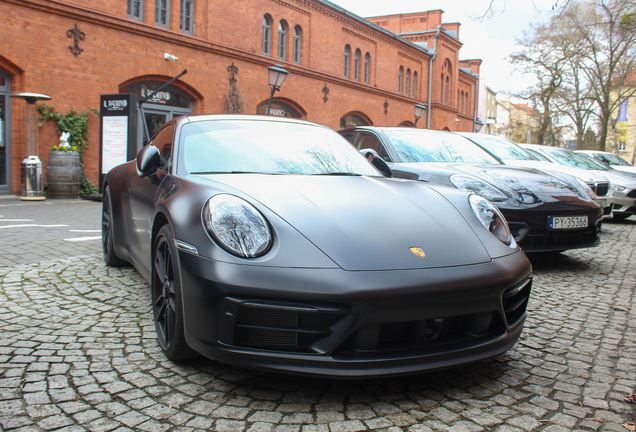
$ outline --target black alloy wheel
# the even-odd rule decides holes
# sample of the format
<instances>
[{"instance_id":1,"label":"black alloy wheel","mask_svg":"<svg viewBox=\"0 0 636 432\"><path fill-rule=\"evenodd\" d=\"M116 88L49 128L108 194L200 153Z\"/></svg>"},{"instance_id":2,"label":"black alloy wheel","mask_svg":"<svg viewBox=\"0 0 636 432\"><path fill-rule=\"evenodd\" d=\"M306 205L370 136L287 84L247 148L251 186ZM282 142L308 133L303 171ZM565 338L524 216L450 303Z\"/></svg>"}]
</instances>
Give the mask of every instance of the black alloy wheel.
<instances>
[{"instance_id":1,"label":"black alloy wheel","mask_svg":"<svg viewBox=\"0 0 636 432\"><path fill-rule=\"evenodd\" d=\"M189 348L185 339L183 321L183 314L179 271L173 234L169 226L165 224L159 231L155 241L151 284L154 320L159 344L167 358L173 361L181 361L192 357L193 351Z\"/></svg>"},{"instance_id":2,"label":"black alloy wheel","mask_svg":"<svg viewBox=\"0 0 636 432\"><path fill-rule=\"evenodd\" d=\"M102 239L103 259L106 265L114 267L125 265L127 262L119 258L114 251L114 237L112 219L112 203L110 189L107 185L102 201Z\"/></svg>"}]
</instances>

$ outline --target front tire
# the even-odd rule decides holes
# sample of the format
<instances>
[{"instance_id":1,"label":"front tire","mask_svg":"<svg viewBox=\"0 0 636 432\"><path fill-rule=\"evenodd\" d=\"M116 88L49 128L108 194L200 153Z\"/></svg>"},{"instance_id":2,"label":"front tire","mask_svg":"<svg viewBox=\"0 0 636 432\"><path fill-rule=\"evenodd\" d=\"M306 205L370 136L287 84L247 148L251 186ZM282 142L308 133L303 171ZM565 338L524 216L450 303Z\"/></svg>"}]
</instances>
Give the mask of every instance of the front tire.
<instances>
[{"instance_id":1,"label":"front tire","mask_svg":"<svg viewBox=\"0 0 636 432\"><path fill-rule=\"evenodd\" d=\"M112 201L109 187L107 186L102 199L102 238L103 260L107 266L118 267L127 264L124 260L120 259L116 254L114 250L114 236L112 218L113 220L112 207Z\"/></svg>"},{"instance_id":2,"label":"front tire","mask_svg":"<svg viewBox=\"0 0 636 432\"><path fill-rule=\"evenodd\" d=\"M152 270L151 285L153 308L153 313L159 345L167 358L173 361L182 361L191 358L195 352L187 345L184 332L182 300L180 281L180 275L174 238L170 225L164 225L159 231L155 240Z\"/></svg>"}]
</instances>

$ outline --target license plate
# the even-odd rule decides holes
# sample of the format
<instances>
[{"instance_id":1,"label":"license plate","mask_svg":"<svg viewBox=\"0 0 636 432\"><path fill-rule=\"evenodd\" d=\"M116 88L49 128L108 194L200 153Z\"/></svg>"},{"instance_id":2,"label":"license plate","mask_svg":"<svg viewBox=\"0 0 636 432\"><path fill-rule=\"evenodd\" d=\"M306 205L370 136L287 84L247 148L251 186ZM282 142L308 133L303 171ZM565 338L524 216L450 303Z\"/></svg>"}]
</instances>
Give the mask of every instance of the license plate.
<instances>
[{"instance_id":1,"label":"license plate","mask_svg":"<svg viewBox=\"0 0 636 432\"><path fill-rule=\"evenodd\" d=\"M557 217L549 216L549 229L557 230L566 229L574 229L587 228L588 224L588 216L577 216L561 217Z\"/></svg>"}]
</instances>

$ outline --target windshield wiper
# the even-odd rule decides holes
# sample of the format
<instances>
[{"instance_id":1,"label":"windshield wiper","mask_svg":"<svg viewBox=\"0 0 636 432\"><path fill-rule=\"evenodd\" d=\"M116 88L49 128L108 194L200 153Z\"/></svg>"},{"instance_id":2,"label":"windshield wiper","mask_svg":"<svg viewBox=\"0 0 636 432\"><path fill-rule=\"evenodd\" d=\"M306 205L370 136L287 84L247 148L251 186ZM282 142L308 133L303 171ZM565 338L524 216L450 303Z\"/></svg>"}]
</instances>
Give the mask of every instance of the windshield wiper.
<instances>
[{"instance_id":1,"label":"windshield wiper","mask_svg":"<svg viewBox=\"0 0 636 432\"><path fill-rule=\"evenodd\" d=\"M280 174L282 173L269 172L247 171L202 171L200 172L190 172L189 174L195 175L214 174L254 174L275 175Z\"/></svg>"},{"instance_id":2,"label":"windshield wiper","mask_svg":"<svg viewBox=\"0 0 636 432\"><path fill-rule=\"evenodd\" d=\"M327 173L321 173L316 175L325 175L344 176L361 176L361 174L348 172L331 172Z\"/></svg>"}]
</instances>

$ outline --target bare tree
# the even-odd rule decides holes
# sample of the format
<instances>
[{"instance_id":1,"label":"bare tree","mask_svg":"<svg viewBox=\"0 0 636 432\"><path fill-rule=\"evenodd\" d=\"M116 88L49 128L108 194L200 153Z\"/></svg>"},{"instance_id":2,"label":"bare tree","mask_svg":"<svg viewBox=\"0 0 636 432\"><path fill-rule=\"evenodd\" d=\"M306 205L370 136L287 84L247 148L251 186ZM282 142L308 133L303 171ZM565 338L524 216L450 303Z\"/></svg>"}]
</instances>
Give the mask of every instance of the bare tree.
<instances>
[{"instance_id":1,"label":"bare tree","mask_svg":"<svg viewBox=\"0 0 636 432\"><path fill-rule=\"evenodd\" d=\"M636 5L633 0L605 0L589 1L567 0L557 10L548 24L533 27L518 43L522 49L510 56L510 61L523 72L536 77L535 83L518 96L534 101L541 111L539 141L543 142L560 131L553 128L557 117L566 117L573 124L578 144L582 145L584 134L593 116L597 116L600 127L599 148L604 150L612 114L624 99L636 93L636 88L624 85L629 74L636 66L636 24Z\"/></svg>"},{"instance_id":2,"label":"bare tree","mask_svg":"<svg viewBox=\"0 0 636 432\"><path fill-rule=\"evenodd\" d=\"M633 0L601 0L595 3L589 2L569 2L555 20L570 30L579 49L579 69L589 85L589 96L596 106L595 114L599 117L600 130L598 146L600 150L605 150L611 115L625 98L636 95L636 89L626 85L628 76L636 66L636 30L631 18L636 10L636 5Z\"/></svg>"},{"instance_id":3,"label":"bare tree","mask_svg":"<svg viewBox=\"0 0 636 432\"><path fill-rule=\"evenodd\" d=\"M553 111L554 99L563 81L563 77L566 60L562 53L562 41L554 37L552 27L544 25L533 26L530 33L526 32L521 40L517 40L517 44L521 46L521 50L510 55L509 61L516 66L518 71L525 74L529 74L536 78L535 82L525 90L514 95L533 102L535 108L535 118L539 124L539 129L537 133L537 143L542 144L548 144L554 141L554 128Z\"/></svg>"}]
</instances>

